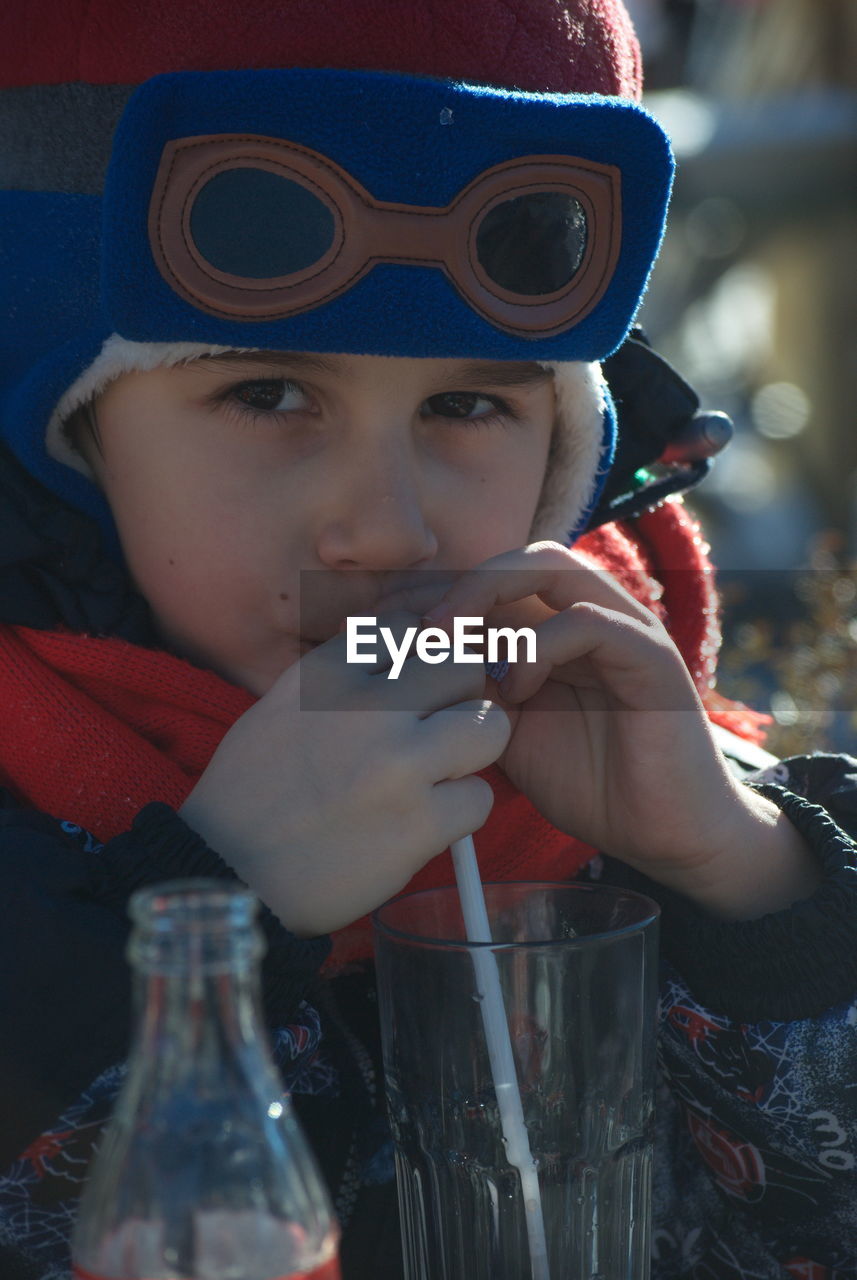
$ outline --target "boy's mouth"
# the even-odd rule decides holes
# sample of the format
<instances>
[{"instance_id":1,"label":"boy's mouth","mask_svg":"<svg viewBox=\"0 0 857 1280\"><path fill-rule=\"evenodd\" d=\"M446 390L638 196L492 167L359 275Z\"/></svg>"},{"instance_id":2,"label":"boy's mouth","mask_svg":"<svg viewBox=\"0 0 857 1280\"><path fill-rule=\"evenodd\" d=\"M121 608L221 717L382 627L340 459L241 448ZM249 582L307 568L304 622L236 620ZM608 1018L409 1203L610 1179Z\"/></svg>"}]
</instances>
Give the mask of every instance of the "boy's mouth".
<instances>
[{"instance_id":1,"label":"boy's mouth","mask_svg":"<svg viewBox=\"0 0 857 1280\"><path fill-rule=\"evenodd\" d=\"M311 652L320 645L322 641L315 640L302 636L298 636L298 642L299 656L302 657Z\"/></svg>"},{"instance_id":2,"label":"boy's mouth","mask_svg":"<svg viewBox=\"0 0 857 1280\"><path fill-rule=\"evenodd\" d=\"M327 585L321 581L310 586L316 598L308 602L304 600L299 638L303 653L333 638L343 630L347 617L384 615L395 611L412 613L419 617L439 601L452 582L454 576L442 571L427 570L419 574L374 575L375 581L364 581L359 591L344 593L336 575L330 575L330 593L322 589Z\"/></svg>"},{"instance_id":3,"label":"boy's mouth","mask_svg":"<svg viewBox=\"0 0 857 1280\"><path fill-rule=\"evenodd\" d=\"M453 576L439 571L428 571L427 574L418 579L389 587L378 597L374 608L377 613L396 611L405 611L421 616L441 600L444 593L452 584Z\"/></svg>"}]
</instances>

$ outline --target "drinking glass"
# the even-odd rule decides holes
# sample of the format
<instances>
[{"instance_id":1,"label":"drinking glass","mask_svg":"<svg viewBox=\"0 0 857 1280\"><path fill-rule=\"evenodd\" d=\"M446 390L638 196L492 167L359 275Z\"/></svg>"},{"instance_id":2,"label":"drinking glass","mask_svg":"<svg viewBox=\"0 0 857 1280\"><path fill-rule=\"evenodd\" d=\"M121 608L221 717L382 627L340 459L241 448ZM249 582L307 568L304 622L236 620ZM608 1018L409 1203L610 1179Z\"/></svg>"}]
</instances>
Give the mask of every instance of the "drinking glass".
<instances>
[{"instance_id":1,"label":"drinking glass","mask_svg":"<svg viewBox=\"0 0 857 1280\"><path fill-rule=\"evenodd\" d=\"M406 1280L530 1280L532 1273L520 1173L507 1159L484 1031L474 952L488 947L496 960L531 1153L537 1168L551 1280L645 1280L649 1276L652 1136L656 1025L658 906L643 895L604 886L531 882L484 885L492 943L468 943L455 887L402 896L377 910L374 920L387 1101L394 1134Z\"/></svg>"}]
</instances>

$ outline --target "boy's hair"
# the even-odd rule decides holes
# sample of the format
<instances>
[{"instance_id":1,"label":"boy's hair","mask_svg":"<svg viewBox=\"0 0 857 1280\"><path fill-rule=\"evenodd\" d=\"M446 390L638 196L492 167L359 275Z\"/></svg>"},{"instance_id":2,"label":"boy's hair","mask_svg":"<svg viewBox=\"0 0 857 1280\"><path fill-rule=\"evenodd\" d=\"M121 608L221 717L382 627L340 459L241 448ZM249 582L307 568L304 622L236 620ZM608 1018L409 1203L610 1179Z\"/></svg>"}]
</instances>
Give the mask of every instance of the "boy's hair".
<instances>
[{"instance_id":1,"label":"boy's hair","mask_svg":"<svg viewBox=\"0 0 857 1280\"><path fill-rule=\"evenodd\" d=\"M89 442L101 454L102 447L95 399L89 399L72 410L63 423L62 430L69 446L81 459L85 459L85 449L82 443Z\"/></svg>"}]
</instances>

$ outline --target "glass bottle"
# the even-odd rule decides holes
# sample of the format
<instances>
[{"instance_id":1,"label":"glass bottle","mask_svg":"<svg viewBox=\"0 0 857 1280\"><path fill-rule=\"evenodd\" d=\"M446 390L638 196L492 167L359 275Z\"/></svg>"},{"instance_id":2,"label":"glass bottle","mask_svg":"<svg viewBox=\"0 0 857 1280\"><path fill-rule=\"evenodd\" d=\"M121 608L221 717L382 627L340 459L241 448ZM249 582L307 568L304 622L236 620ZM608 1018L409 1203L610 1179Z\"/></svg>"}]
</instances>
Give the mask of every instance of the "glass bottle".
<instances>
[{"instance_id":1,"label":"glass bottle","mask_svg":"<svg viewBox=\"0 0 857 1280\"><path fill-rule=\"evenodd\" d=\"M72 1241L73 1277L86 1280L338 1280L337 1227L320 1174L280 1083L260 1014L259 960L266 944L255 920L258 903L250 891L228 882L197 879L162 884L133 894L129 909L134 925L127 953L134 967L137 1025L123 1086L84 1191Z\"/></svg>"}]
</instances>

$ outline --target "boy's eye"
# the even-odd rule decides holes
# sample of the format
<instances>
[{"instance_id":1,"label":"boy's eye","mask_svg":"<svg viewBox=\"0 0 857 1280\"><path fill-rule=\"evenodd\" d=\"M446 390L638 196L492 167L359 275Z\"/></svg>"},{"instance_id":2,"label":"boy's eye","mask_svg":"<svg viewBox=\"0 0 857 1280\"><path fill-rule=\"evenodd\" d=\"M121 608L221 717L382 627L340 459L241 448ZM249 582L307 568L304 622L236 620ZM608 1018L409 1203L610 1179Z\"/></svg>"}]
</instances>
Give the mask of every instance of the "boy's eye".
<instances>
[{"instance_id":1,"label":"boy's eye","mask_svg":"<svg viewBox=\"0 0 857 1280\"><path fill-rule=\"evenodd\" d=\"M471 419L484 417L503 411L503 407L494 400L475 392L461 392L455 391L432 396L423 403L430 416L464 419Z\"/></svg>"},{"instance_id":2,"label":"boy's eye","mask_svg":"<svg viewBox=\"0 0 857 1280\"><path fill-rule=\"evenodd\" d=\"M245 382L233 389L232 395L247 407L260 412L286 412L305 409L308 403L305 393L298 384L285 379L264 379Z\"/></svg>"}]
</instances>

